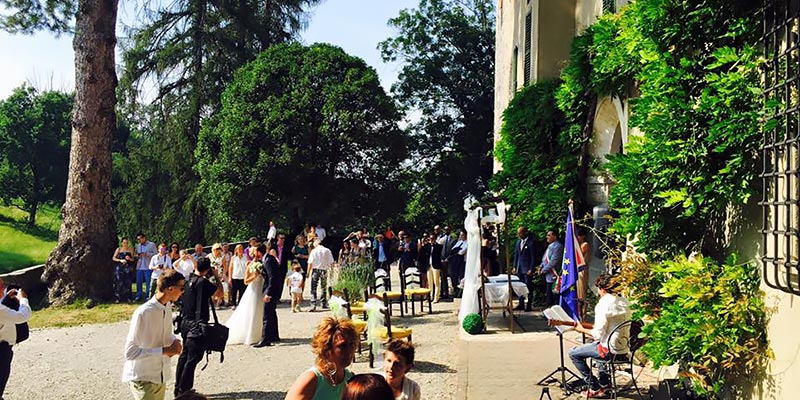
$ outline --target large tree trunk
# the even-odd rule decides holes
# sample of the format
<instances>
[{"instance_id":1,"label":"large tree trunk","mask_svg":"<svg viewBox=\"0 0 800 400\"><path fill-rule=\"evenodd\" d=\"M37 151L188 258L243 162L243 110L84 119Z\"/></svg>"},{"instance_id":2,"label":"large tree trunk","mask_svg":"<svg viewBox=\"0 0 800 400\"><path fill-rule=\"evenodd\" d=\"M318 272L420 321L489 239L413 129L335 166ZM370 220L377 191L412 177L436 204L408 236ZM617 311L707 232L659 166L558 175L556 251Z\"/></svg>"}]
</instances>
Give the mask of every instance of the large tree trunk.
<instances>
[{"instance_id":1,"label":"large tree trunk","mask_svg":"<svg viewBox=\"0 0 800 400\"><path fill-rule=\"evenodd\" d=\"M117 242L111 207L111 176L112 168L111 153L112 133L116 123L115 111L117 78L115 72L115 60L117 0L80 0L76 20L76 31L73 43L75 54L76 84L75 103L72 120L72 137L66 199L62 212L63 219L57 246L50 255L42 278L49 284L49 297L52 304L65 304L77 298L87 298L101 300L110 298L112 293L112 264L110 260Z\"/></svg>"}]
</instances>

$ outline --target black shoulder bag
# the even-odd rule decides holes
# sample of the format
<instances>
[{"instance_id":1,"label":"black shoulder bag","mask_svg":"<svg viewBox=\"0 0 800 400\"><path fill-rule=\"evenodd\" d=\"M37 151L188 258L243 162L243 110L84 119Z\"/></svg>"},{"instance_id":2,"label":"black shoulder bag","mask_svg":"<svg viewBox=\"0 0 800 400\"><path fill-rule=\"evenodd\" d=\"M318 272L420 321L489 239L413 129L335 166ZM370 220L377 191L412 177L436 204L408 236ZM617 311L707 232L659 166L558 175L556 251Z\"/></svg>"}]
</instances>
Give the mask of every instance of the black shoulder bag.
<instances>
[{"instance_id":1,"label":"black shoulder bag","mask_svg":"<svg viewBox=\"0 0 800 400\"><path fill-rule=\"evenodd\" d=\"M220 352L220 363L224 362L224 352L229 333L229 329L225 326L219 323L213 302L211 300L210 305L214 320L214 323L202 322L200 314L203 298L203 292L197 296L195 315L195 319L198 323L197 335L192 337L196 338L202 343L206 353L206 364L200 369L203 370L208 366L208 357L211 352ZM199 288L202 290L202 286Z\"/></svg>"}]
</instances>

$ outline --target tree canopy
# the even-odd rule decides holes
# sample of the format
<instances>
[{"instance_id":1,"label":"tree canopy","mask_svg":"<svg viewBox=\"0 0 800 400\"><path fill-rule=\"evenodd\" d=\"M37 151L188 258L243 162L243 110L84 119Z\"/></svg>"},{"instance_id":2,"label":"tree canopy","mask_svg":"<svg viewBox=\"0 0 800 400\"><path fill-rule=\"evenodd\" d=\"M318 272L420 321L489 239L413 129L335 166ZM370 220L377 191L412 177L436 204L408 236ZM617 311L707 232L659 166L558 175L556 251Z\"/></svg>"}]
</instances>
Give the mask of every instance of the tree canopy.
<instances>
[{"instance_id":1,"label":"tree canopy","mask_svg":"<svg viewBox=\"0 0 800 400\"><path fill-rule=\"evenodd\" d=\"M7 99L0 101L0 200L8 204L18 200L22 201L22 208L29 213L28 224L34 225L38 205L47 201L62 203L65 199L69 154L71 127L70 122L73 103L73 95L55 91L40 92L29 86L23 86L16 89Z\"/></svg>"},{"instance_id":2,"label":"tree canopy","mask_svg":"<svg viewBox=\"0 0 800 400\"><path fill-rule=\"evenodd\" d=\"M236 72L234 80L223 93L221 112L204 126L196 154L201 181L200 191L208 210L207 237L245 238L264 226L268 217L279 216L295 230L310 221L323 221L331 225L345 224L389 215L399 207L401 195L398 188L396 165L406 157L406 138L398 126L399 116L394 103L380 85L376 72L361 60L332 45L318 44L307 47L296 43L273 46Z\"/></svg>"},{"instance_id":3,"label":"tree canopy","mask_svg":"<svg viewBox=\"0 0 800 400\"><path fill-rule=\"evenodd\" d=\"M128 154L118 154L115 160L116 185L115 190L116 215L120 230L129 234L142 230L153 236L169 237L184 243L204 241L206 218L203 196L198 187L199 182L194 155L201 126L205 118L220 112L222 91L233 80L233 72L272 45L295 40L307 21L307 8L316 4L319 0L238 1L218 0L180 0L141 9L139 24L127 29L131 39L121 41L124 67L119 91L122 96L122 115L133 128ZM142 104L141 88L155 84L153 98Z\"/></svg>"},{"instance_id":4,"label":"tree canopy","mask_svg":"<svg viewBox=\"0 0 800 400\"><path fill-rule=\"evenodd\" d=\"M395 37L384 40L379 45L384 61L403 61L403 66L392 91L395 97L411 115L408 128L411 136L411 174L403 182L407 192L412 194L404 217L420 226L429 226L442 220L459 221L463 216L461 205L466 194L482 195L487 191L493 163L494 68L495 18L493 0L420 0L418 8L403 11L388 23L398 31Z\"/></svg>"}]
</instances>

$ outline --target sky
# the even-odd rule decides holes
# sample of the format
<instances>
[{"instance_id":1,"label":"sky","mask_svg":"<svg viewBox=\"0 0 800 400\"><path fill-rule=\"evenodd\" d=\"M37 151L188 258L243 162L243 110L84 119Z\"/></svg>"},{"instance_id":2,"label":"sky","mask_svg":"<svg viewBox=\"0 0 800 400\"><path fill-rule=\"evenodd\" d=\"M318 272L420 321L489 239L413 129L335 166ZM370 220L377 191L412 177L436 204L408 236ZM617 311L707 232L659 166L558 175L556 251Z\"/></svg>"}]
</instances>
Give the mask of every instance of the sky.
<instances>
[{"instance_id":1,"label":"sky","mask_svg":"<svg viewBox=\"0 0 800 400\"><path fill-rule=\"evenodd\" d=\"M387 20L398 15L401 9L415 8L419 0L324 0L312 12L308 29L302 33L302 41L307 44L322 42L334 44L342 48L348 53L362 58L377 71L382 84L387 91L396 80L400 69L400 63L387 64L382 62L377 43L397 33L387 25ZM50 33L40 32L31 36L0 33L0 99L6 99L14 89L27 82L39 90L51 90L74 91L74 58L71 35L62 35L59 39ZM134 15L132 11L135 3L123 0L120 4L118 19L130 23Z\"/></svg>"}]
</instances>

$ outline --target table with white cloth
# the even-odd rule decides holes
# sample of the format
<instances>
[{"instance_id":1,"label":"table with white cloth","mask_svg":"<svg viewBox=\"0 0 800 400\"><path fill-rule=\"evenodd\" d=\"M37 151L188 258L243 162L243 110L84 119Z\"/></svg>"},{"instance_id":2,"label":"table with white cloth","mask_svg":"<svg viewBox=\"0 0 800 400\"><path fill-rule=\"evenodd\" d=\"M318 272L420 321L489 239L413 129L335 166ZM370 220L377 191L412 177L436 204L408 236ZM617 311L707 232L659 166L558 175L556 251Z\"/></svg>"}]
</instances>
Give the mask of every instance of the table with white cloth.
<instances>
[{"instance_id":1,"label":"table with white cloth","mask_svg":"<svg viewBox=\"0 0 800 400\"><path fill-rule=\"evenodd\" d=\"M486 277L482 284L482 291L483 305L482 316L485 323L489 310L493 309L498 310L503 310L503 316L506 317L506 312L512 317L510 323L509 329L514 333L514 322L524 331L524 329L514 313L509 297L509 275L505 274ZM513 290L515 296L527 296L529 292L527 285L515 275L511 275L511 290Z\"/></svg>"},{"instance_id":2,"label":"table with white cloth","mask_svg":"<svg viewBox=\"0 0 800 400\"><path fill-rule=\"evenodd\" d=\"M484 284L486 300L491 306L504 306L508 304L508 287L508 275L506 274L495 276L489 276ZM516 275L512 275L511 278L512 288L516 296L527 296L529 292L527 285L519 279Z\"/></svg>"}]
</instances>

